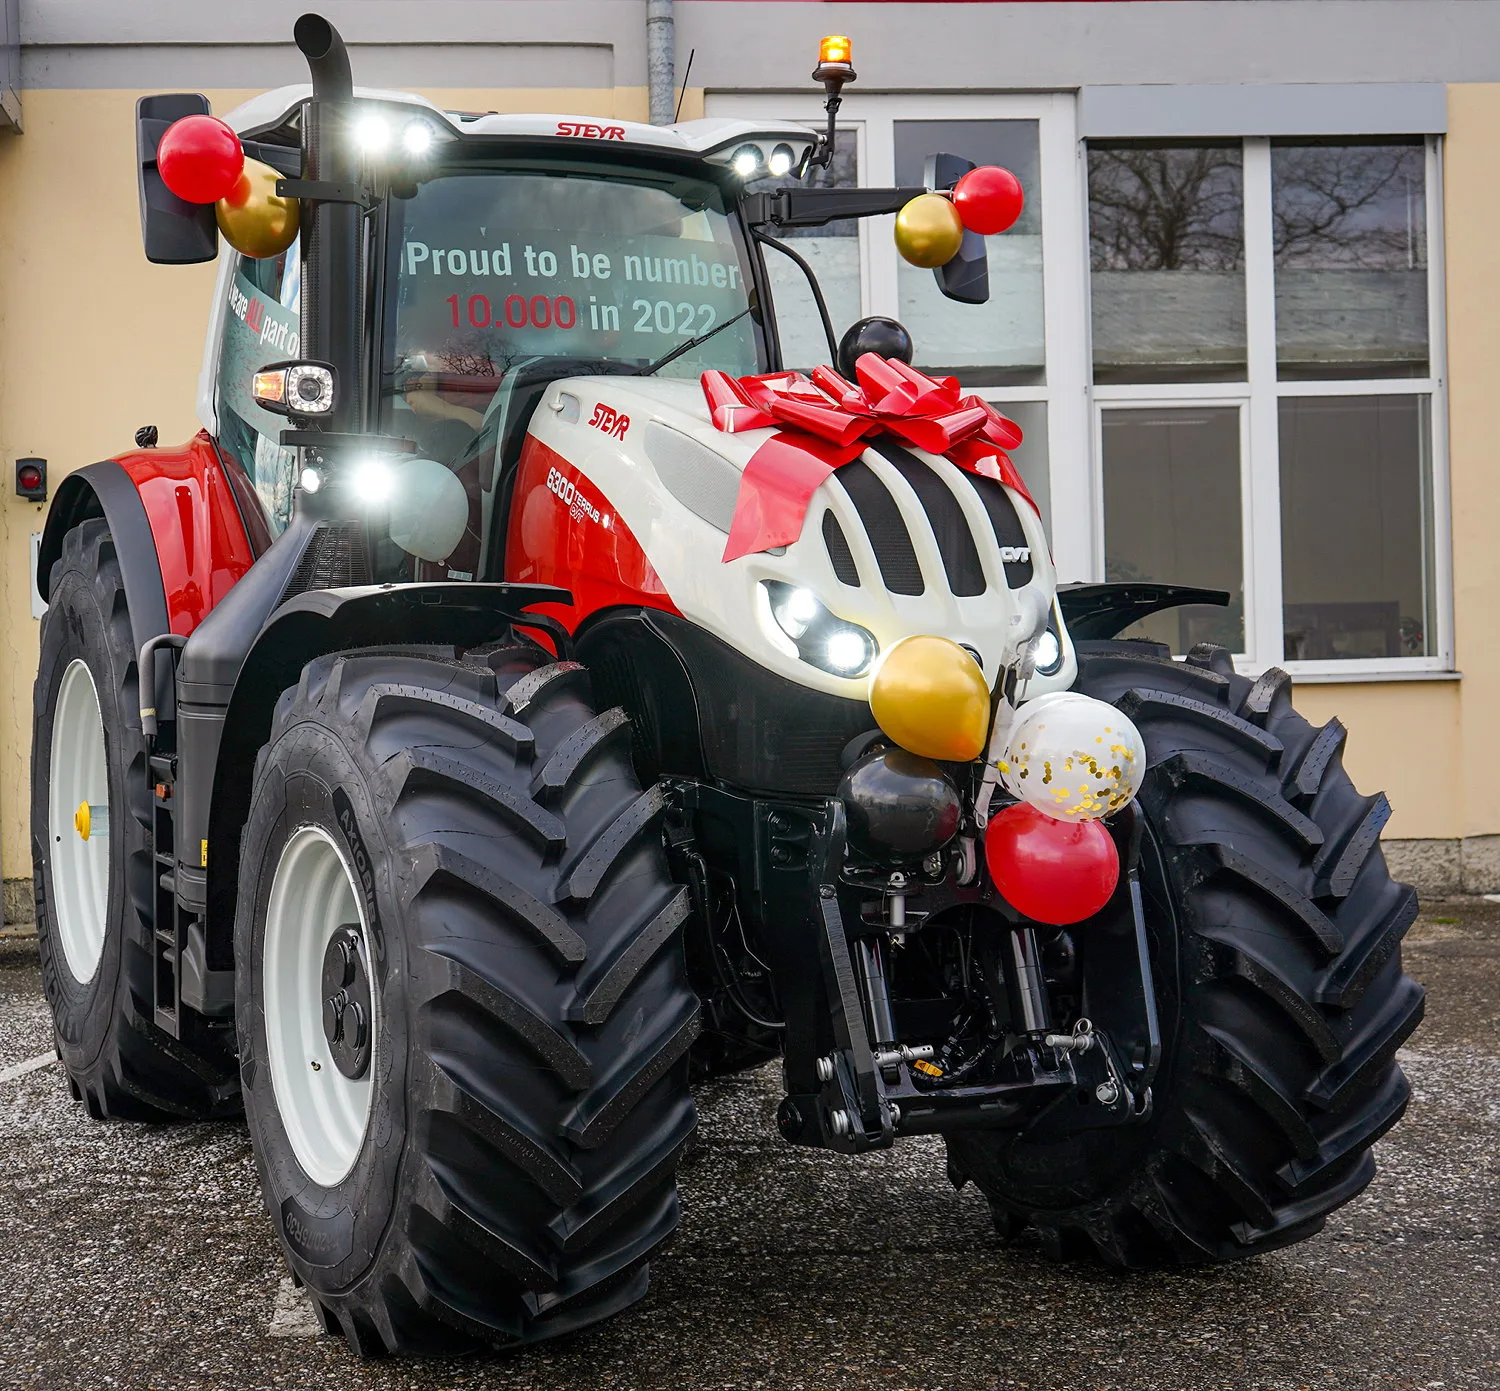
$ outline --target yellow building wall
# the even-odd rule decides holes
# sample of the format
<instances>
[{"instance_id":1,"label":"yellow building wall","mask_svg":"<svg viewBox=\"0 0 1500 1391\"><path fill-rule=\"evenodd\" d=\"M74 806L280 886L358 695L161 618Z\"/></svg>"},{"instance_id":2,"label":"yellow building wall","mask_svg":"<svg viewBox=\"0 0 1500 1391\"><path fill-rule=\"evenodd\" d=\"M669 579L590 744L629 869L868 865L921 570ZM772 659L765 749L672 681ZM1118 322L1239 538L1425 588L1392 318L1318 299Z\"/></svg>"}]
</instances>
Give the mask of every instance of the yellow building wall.
<instances>
[{"instance_id":1,"label":"yellow building wall","mask_svg":"<svg viewBox=\"0 0 1500 1391\"><path fill-rule=\"evenodd\" d=\"M195 395L215 266L153 267L142 256L136 190L134 112L137 91L37 90L24 92L25 134L0 136L0 452L4 493L0 495L0 879L31 878L28 836L31 702L39 626L30 609L29 535L42 528L46 508L14 497L10 479L16 456L46 457L52 491L68 471L130 448L138 426L155 423L165 444L185 439L196 431ZM428 91L422 93L447 109L558 112L645 121L649 107L646 88ZM210 92L215 112L226 112L254 92ZM690 90L683 117L701 114L702 96Z\"/></svg>"}]
</instances>

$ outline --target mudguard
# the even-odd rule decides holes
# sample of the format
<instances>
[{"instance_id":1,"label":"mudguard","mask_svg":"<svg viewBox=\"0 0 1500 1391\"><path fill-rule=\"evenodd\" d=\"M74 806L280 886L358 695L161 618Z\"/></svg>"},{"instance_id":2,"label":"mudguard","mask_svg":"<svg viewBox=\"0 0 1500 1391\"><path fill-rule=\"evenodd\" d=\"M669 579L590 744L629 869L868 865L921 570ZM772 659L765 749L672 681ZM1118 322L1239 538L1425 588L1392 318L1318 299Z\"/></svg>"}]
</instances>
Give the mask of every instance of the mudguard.
<instances>
[{"instance_id":1,"label":"mudguard","mask_svg":"<svg viewBox=\"0 0 1500 1391\"><path fill-rule=\"evenodd\" d=\"M224 462L208 432L201 432L181 448L135 450L76 471L62 481L47 518L36 579L44 600L49 595L51 566L61 553L63 535L73 526L89 516L103 516L109 524L122 568L137 649L147 638L169 631L186 637L248 570L270 539L265 523L242 475Z\"/></svg>"},{"instance_id":2,"label":"mudguard","mask_svg":"<svg viewBox=\"0 0 1500 1391\"><path fill-rule=\"evenodd\" d=\"M1071 636L1078 641L1111 639L1135 622L1162 610L1189 605L1226 606L1231 597L1226 591L1151 582L1116 582L1066 584L1058 586L1057 601Z\"/></svg>"}]
</instances>

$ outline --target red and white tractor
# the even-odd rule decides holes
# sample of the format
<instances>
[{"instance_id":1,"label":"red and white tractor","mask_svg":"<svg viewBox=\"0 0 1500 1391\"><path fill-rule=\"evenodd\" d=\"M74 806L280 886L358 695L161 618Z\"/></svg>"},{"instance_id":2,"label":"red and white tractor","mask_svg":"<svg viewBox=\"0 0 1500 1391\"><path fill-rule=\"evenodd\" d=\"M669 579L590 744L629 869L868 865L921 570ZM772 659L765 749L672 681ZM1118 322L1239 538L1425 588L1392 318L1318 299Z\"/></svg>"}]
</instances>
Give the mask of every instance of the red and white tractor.
<instances>
[{"instance_id":1,"label":"red and white tractor","mask_svg":"<svg viewBox=\"0 0 1500 1391\"><path fill-rule=\"evenodd\" d=\"M670 125L444 112L414 96L357 89L333 26L309 14L295 28L312 83L256 97L194 144L167 134L208 107L192 94L143 98L138 122L143 234L152 261L220 261L192 440L168 449L143 429L134 450L72 472L57 490L42 539L32 818L39 939L58 1047L75 1095L95 1117L247 1117L269 1216L326 1324L362 1353L538 1341L595 1322L643 1295L649 1260L678 1224L677 1166L695 1126L693 1079L781 1058L785 1140L855 1154L937 1132L955 1185L977 1184L1005 1235L1035 1226L1053 1251L1133 1266L1232 1260L1307 1237L1373 1177L1372 1143L1401 1116L1409 1090L1393 1055L1423 1009L1399 952L1416 897L1388 877L1378 843L1386 801L1357 794L1340 765L1344 728L1305 723L1279 670L1249 680L1208 644L1186 654L1117 634L1154 610L1224 597L1158 584L1059 586L1039 517L1006 453L1020 433L991 407L909 367L911 339L890 319L854 324L810 378L784 372L766 264L782 230L898 211L951 189L968 164L937 154L931 190L813 188L793 177L826 160L847 51L824 54L830 131L717 119ZM984 239L969 233L933 292L985 301ZM937 259L945 210L907 217L910 252Z\"/></svg>"}]
</instances>

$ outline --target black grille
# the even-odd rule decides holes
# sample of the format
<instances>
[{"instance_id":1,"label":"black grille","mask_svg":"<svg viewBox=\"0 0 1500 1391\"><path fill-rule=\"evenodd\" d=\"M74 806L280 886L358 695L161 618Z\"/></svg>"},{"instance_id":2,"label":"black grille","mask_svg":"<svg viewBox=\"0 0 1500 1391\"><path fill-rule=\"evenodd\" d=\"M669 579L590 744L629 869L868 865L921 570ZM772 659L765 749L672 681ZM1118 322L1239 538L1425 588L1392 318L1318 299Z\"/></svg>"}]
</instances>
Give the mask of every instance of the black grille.
<instances>
[{"instance_id":1,"label":"black grille","mask_svg":"<svg viewBox=\"0 0 1500 1391\"><path fill-rule=\"evenodd\" d=\"M366 540L366 527L361 523L324 523L318 524L283 592L281 603L305 591L369 585L372 580Z\"/></svg>"},{"instance_id":2,"label":"black grille","mask_svg":"<svg viewBox=\"0 0 1500 1391\"><path fill-rule=\"evenodd\" d=\"M985 592L986 582L978 551L966 517L957 499L935 471L909 450L890 442L881 442L875 446L878 453L895 467L915 492L932 528L944 565L951 592L956 596L975 596Z\"/></svg>"},{"instance_id":3,"label":"black grille","mask_svg":"<svg viewBox=\"0 0 1500 1391\"><path fill-rule=\"evenodd\" d=\"M858 572L848 540L833 511L824 510L822 529L828 554L836 577L844 584L856 587L860 584Z\"/></svg>"},{"instance_id":4,"label":"black grille","mask_svg":"<svg viewBox=\"0 0 1500 1391\"><path fill-rule=\"evenodd\" d=\"M1003 486L993 479L964 471L963 475L976 490L989 518L996 542L1001 548L1010 548L1025 555L1025 560L1008 560L1003 562L1007 585L1013 589L1023 587L1031 581L1033 574L1028 541L1013 502Z\"/></svg>"},{"instance_id":5,"label":"black grille","mask_svg":"<svg viewBox=\"0 0 1500 1391\"><path fill-rule=\"evenodd\" d=\"M925 586L917 557L897 503L870 467L860 458L838 469L836 477L849 496L865 529L878 564L885 587L891 592L908 595L922 595Z\"/></svg>"}]
</instances>

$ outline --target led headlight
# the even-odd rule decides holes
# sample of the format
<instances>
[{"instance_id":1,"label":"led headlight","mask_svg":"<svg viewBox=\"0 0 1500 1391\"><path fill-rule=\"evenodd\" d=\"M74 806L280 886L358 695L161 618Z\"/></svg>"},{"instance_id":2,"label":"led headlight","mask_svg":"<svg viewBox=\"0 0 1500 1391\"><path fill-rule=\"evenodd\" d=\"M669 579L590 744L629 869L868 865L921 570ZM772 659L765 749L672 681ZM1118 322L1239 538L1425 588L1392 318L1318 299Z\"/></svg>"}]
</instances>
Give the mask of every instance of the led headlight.
<instances>
[{"instance_id":1,"label":"led headlight","mask_svg":"<svg viewBox=\"0 0 1500 1391\"><path fill-rule=\"evenodd\" d=\"M424 120L416 119L407 123L402 132L401 143L407 153L414 156L426 155L434 142L434 132L431 125Z\"/></svg>"},{"instance_id":2,"label":"led headlight","mask_svg":"<svg viewBox=\"0 0 1500 1391\"><path fill-rule=\"evenodd\" d=\"M792 169L796 161L795 153L790 145L784 142L776 145L771 154L768 161L768 171L772 177L780 178L786 176Z\"/></svg>"},{"instance_id":3,"label":"led headlight","mask_svg":"<svg viewBox=\"0 0 1500 1391\"><path fill-rule=\"evenodd\" d=\"M1033 642L1032 653L1036 674L1047 676L1054 675L1060 669L1063 659L1062 645L1056 632L1049 627Z\"/></svg>"},{"instance_id":4,"label":"led headlight","mask_svg":"<svg viewBox=\"0 0 1500 1391\"><path fill-rule=\"evenodd\" d=\"M334 407L336 384L333 368L322 363L293 360L270 364L254 373L252 380L252 398L263 408L282 415L311 416L327 415Z\"/></svg>"},{"instance_id":5,"label":"led headlight","mask_svg":"<svg viewBox=\"0 0 1500 1391\"><path fill-rule=\"evenodd\" d=\"M759 172L763 161L763 152L759 146L752 144L745 144L735 151L731 161L731 168L743 179L751 179Z\"/></svg>"},{"instance_id":6,"label":"led headlight","mask_svg":"<svg viewBox=\"0 0 1500 1391\"><path fill-rule=\"evenodd\" d=\"M781 581L764 581L772 616L777 626L796 647L799 657L822 670L841 677L856 677L868 671L879 650L875 637L862 627L834 616L810 590Z\"/></svg>"},{"instance_id":7,"label":"led headlight","mask_svg":"<svg viewBox=\"0 0 1500 1391\"><path fill-rule=\"evenodd\" d=\"M355 140L361 151L368 155L377 156L386 153L392 141L392 131L390 123L384 115L377 111L366 111L357 120L354 129Z\"/></svg>"}]
</instances>

